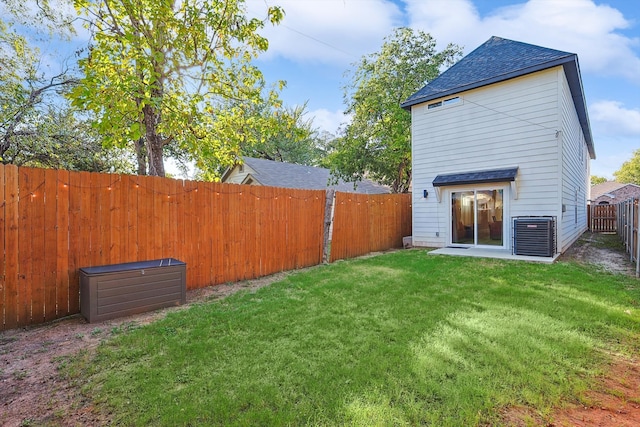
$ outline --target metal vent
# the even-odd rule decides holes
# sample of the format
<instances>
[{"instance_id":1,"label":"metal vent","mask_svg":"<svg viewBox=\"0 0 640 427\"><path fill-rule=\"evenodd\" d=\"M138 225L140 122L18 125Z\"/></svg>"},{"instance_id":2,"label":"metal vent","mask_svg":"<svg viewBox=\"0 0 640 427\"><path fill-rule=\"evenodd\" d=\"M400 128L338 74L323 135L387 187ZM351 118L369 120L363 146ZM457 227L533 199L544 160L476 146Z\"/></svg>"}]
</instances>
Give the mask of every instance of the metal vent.
<instances>
[{"instance_id":1,"label":"metal vent","mask_svg":"<svg viewBox=\"0 0 640 427\"><path fill-rule=\"evenodd\" d=\"M516 217L513 222L514 224L514 253L517 255L522 255L548 257L554 256L556 249L556 222L555 217Z\"/></svg>"}]
</instances>

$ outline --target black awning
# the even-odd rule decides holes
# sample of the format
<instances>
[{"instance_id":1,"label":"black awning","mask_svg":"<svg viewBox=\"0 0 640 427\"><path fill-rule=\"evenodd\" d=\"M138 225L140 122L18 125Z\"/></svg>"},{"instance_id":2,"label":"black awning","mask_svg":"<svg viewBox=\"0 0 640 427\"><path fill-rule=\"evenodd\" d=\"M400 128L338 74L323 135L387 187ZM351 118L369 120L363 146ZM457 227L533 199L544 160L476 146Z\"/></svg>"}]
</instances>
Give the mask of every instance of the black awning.
<instances>
[{"instance_id":1,"label":"black awning","mask_svg":"<svg viewBox=\"0 0 640 427\"><path fill-rule=\"evenodd\" d=\"M434 187L486 183L515 181L518 170L517 166L514 168L479 171L448 174L443 174L436 176L432 183Z\"/></svg>"}]
</instances>

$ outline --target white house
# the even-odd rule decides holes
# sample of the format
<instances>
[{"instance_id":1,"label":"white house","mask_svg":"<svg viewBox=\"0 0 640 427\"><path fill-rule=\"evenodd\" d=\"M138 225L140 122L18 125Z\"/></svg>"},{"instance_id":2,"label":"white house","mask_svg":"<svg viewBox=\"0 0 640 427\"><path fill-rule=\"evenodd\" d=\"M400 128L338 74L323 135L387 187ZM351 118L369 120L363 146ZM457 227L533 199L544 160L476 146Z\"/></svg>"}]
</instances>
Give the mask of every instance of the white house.
<instances>
[{"instance_id":1,"label":"white house","mask_svg":"<svg viewBox=\"0 0 640 427\"><path fill-rule=\"evenodd\" d=\"M595 154L581 79L577 55L496 37L492 37L405 101L401 106L412 112L413 214L413 242L414 246L462 248L495 249L503 253L551 257L563 252L587 229L586 204L589 194L589 163Z\"/></svg>"}]
</instances>

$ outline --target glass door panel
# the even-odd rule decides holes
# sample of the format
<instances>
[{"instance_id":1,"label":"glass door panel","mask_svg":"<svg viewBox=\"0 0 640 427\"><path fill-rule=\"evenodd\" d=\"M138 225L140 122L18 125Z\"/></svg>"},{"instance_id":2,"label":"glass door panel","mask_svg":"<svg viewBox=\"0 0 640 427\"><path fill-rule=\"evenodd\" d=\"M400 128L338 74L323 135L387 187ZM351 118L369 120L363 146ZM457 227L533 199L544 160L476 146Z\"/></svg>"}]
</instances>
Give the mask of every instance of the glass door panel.
<instances>
[{"instance_id":1,"label":"glass door panel","mask_svg":"<svg viewBox=\"0 0 640 427\"><path fill-rule=\"evenodd\" d=\"M452 223L452 244L475 245L503 246L504 242L503 235L503 189L492 189L490 190L474 190L451 193Z\"/></svg>"},{"instance_id":2,"label":"glass door panel","mask_svg":"<svg viewBox=\"0 0 640 427\"><path fill-rule=\"evenodd\" d=\"M503 246L503 224L502 220L503 214L503 190L480 190L476 192L478 210L477 211L477 228L478 232L476 244L480 245Z\"/></svg>"},{"instance_id":3,"label":"glass door panel","mask_svg":"<svg viewBox=\"0 0 640 427\"><path fill-rule=\"evenodd\" d=\"M452 192L452 197L451 201L452 205L452 243L474 245L474 212L475 198L473 190L464 192Z\"/></svg>"}]
</instances>

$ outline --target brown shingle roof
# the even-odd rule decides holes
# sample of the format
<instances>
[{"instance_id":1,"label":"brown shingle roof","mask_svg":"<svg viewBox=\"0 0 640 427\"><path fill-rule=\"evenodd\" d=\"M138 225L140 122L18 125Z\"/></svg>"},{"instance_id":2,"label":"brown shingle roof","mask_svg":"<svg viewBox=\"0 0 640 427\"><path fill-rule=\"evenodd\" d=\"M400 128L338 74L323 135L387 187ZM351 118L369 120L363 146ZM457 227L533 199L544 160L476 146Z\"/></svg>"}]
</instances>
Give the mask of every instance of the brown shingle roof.
<instances>
[{"instance_id":1,"label":"brown shingle roof","mask_svg":"<svg viewBox=\"0 0 640 427\"><path fill-rule=\"evenodd\" d=\"M631 198L640 198L640 186L633 184L625 184L612 181L609 181L604 183L596 185L591 188L591 200L593 204L598 204L601 202L606 202L613 204L621 202Z\"/></svg>"},{"instance_id":2,"label":"brown shingle roof","mask_svg":"<svg viewBox=\"0 0 640 427\"><path fill-rule=\"evenodd\" d=\"M608 181L603 183L595 185L591 187L591 199L595 199L605 194L616 190L626 185L626 184L619 183L614 181Z\"/></svg>"}]
</instances>

